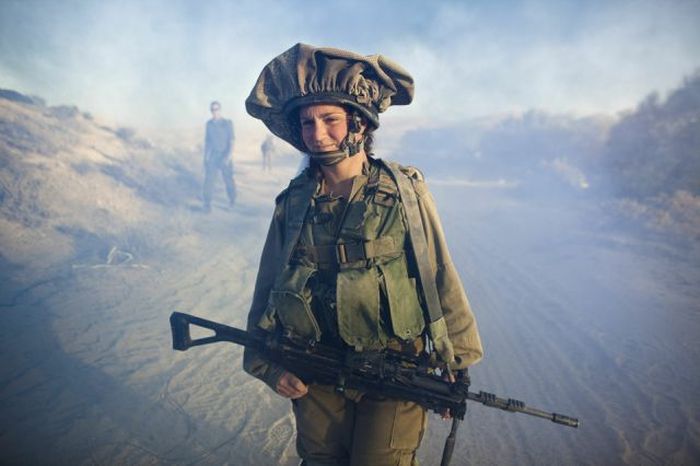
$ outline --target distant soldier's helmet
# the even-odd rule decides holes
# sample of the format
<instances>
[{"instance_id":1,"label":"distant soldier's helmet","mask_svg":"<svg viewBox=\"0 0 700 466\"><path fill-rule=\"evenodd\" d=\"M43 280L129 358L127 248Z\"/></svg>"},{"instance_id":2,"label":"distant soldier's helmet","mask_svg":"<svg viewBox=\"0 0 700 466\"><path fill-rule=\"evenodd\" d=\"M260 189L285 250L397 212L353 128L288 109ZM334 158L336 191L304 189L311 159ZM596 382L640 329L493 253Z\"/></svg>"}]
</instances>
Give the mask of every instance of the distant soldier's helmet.
<instances>
[{"instance_id":1,"label":"distant soldier's helmet","mask_svg":"<svg viewBox=\"0 0 700 466\"><path fill-rule=\"evenodd\" d=\"M302 138L297 119L300 107L312 104L330 104L343 105L357 110L374 129L379 126L379 114L392 105L407 105L411 103L414 91L413 80L409 73L392 61L380 55L363 56L352 52L333 48L321 48L299 43L274 59L264 67L254 87L246 101L246 108L249 114L263 121L270 131L303 152L308 152Z\"/></svg>"}]
</instances>

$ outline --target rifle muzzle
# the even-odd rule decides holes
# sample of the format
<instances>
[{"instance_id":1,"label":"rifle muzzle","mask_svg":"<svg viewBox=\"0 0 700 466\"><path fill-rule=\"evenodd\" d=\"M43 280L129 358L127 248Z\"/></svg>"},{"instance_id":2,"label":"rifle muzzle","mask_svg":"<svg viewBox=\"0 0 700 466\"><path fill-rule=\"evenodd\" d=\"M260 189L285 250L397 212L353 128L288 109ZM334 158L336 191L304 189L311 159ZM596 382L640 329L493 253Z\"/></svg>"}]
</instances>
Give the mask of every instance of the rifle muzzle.
<instances>
[{"instance_id":1,"label":"rifle muzzle","mask_svg":"<svg viewBox=\"0 0 700 466\"><path fill-rule=\"evenodd\" d=\"M571 427L578 428L580 424L579 420L577 418L573 418L568 416L556 413L553 413L552 420L553 422Z\"/></svg>"}]
</instances>

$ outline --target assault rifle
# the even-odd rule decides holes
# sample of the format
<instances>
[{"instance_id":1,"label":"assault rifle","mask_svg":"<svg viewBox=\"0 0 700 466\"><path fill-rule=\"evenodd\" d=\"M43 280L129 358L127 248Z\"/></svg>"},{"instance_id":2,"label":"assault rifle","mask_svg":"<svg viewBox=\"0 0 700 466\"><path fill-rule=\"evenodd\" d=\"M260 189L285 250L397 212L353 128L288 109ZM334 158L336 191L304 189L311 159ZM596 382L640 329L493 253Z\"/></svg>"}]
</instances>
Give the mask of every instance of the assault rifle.
<instances>
[{"instance_id":1,"label":"assault rifle","mask_svg":"<svg viewBox=\"0 0 700 466\"><path fill-rule=\"evenodd\" d=\"M550 420L556 423L576 428L580 425L578 419L560 414L547 412L527 406L522 401L500 398L491 393L469 391L470 379L465 375L459 375L453 384L435 373L435 367L427 356L414 356L390 350L367 352L347 351L283 334L253 333L187 314L173 312L170 318L174 350L184 351L192 347L223 341L235 343L262 353L267 359L280 365L307 384L312 383L335 386L340 393L349 388L390 398L411 401L443 415L448 409L453 419L452 427L445 444L441 465L448 466L453 450L457 428L466 415L466 400L511 412L518 412ZM192 339L190 333L190 324L214 331L212 336Z\"/></svg>"}]
</instances>

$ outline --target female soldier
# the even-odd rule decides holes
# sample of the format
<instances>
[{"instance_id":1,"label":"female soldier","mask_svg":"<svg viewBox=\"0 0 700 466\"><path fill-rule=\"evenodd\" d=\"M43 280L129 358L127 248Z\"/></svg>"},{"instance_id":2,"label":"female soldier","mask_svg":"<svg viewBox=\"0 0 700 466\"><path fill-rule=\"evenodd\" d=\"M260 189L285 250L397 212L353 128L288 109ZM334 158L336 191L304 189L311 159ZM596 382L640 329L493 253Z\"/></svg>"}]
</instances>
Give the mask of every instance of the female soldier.
<instances>
[{"instance_id":1,"label":"female soldier","mask_svg":"<svg viewBox=\"0 0 700 466\"><path fill-rule=\"evenodd\" d=\"M374 130L379 126L378 114L390 106L410 104L413 94L413 80L405 70L382 56L363 56L342 50L297 44L266 65L245 104L249 114L262 120L272 132L310 156L310 165L276 198L276 206L262 255L247 329L271 331L279 327L295 335L358 351L389 348L414 354L433 350L454 370L461 370L481 359L482 350L477 327L459 278L451 261L434 204L419 171L371 157ZM297 427L297 450L305 465L415 465L415 454L427 425L425 409L414 403L353 392L337 393L332 386L306 385L300 379L251 350L245 350L244 369L265 382L280 395L292 399Z\"/></svg>"}]
</instances>

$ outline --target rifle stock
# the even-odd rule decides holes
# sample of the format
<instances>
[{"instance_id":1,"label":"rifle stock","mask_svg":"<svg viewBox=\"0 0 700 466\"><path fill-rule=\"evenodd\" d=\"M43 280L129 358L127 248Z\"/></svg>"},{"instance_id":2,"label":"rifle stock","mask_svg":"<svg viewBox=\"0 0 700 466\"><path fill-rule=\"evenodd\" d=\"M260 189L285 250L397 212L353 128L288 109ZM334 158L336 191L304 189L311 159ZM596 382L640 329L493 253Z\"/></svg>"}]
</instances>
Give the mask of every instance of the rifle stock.
<instances>
[{"instance_id":1,"label":"rifle stock","mask_svg":"<svg viewBox=\"0 0 700 466\"><path fill-rule=\"evenodd\" d=\"M252 342L248 332L222 324L187 314L178 312L173 312L170 317L170 321L173 345L173 350L184 351L192 347L223 341L235 343L244 346L251 346ZM215 332L213 336L192 340L190 332L190 324L211 330Z\"/></svg>"}]
</instances>

